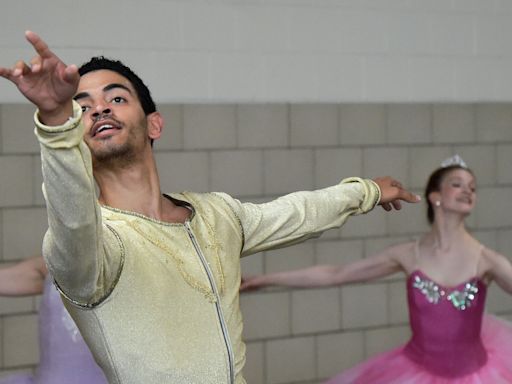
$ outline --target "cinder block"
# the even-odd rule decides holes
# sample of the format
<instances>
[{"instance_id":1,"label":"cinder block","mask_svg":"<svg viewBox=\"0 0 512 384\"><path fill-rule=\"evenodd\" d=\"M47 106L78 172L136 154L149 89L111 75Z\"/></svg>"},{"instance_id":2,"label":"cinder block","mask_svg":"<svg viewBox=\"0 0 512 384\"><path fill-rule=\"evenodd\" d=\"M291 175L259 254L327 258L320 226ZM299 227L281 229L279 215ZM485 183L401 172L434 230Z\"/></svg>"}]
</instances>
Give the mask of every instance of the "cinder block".
<instances>
[{"instance_id":1,"label":"cinder block","mask_svg":"<svg viewBox=\"0 0 512 384\"><path fill-rule=\"evenodd\" d=\"M209 94L211 99L217 103L238 101L251 102L255 100L262 100L264 92L264 66L263 64L264 58L256 53L251 52L247 53L229 52L218 52L210 54L209 61L210 90Z\"/></svg>"},{"instance_id":2,"label":"cinder block","mask_svg":"<svg viewBox=\"0 0 512 384\"><path fill-rule=\"evenodd\" d=\"M410 99L416 102L430 102L433 100L453 100L453 96L455 92L455 70L452 57L434 57L436 56L423 57L422 56L409 58L409 63L411 70L411 88L412 90ZM416 136L414 140L418 140L430 142L431 137L428 139L424 136Z\"/></svg>"},{"instance_id":3,"label":"cinder block","mask_svg":"<svg viewBox=\"0 0 512 384\"><path fill-rule=\"evenodd\" d=\"M492 103L490 104L477 104L476 109L477 137L479 142L495 142L512 141L512 111L509 103Z\"/></svg>"},{"instance_id":4,"label":"cinder block","mask_svg":"<svg viewBox=\"0 0 512 384\"><path fill-rule=\"evenodd\" d=\"M288 35L283 33L283 23L288 17L289 7L275 6L271 4L261 7L258 3L255 7L249 5L236 8L236 45L237 49L246 49L250 46L252 50L259 52L263 51L278 52L285 51L288 47ZM266 28L261 28L263 24Z\"/></svg>"},{"instance_id":5,"label":"cinder block","mask_svg":"<svg viewBox=\"0 0 512 384\"><path fill-rule=\"evenodd\" d=\"M264 87L264 100L270 102L281 102L301 99L299 95L308 95L306 101L316 100L318 94L317 83L314 74L316 69L314 56L306 53L296 53L284 55L280 53L271 53L266 55L264 64L265 68L264 77L265 82ZM306 77L305 74L311 74Z\"/></svg>"},{"instance_id":6,"label":"cinder block","mask_svg":"<svg viewBox=\"0 0 512 384\"><path fill-rule=\"evenodd\" d=\"M362 332L344 332L346 333L325 334L317 337L317 357L318 375L322 378L330 378L351 367L363 360L364 356L364 337Z\"/></svg>"},{"instance_id":7,"label":"cinder block","mask_svg":"<svg viewBox=\"0 0 512 384\"><path fill-rule=\"evenodd\" d=\"M406 281L390 282L388 286L389 310L389 320L391 324L403 324L409 322L407 299Z\"/></svg>"},{"instance_id":8,"label":"cinder block","mask_svg":"<svg viewBox=\"0 0 512 384\"><path fill-rule=\"evenodd\" d=\"M41 254L42 242L44 235L48 227L48 222L45 208L28 208L26 209L5 209L2 213L3 243L2 245L4 260L17 260Z\"/></svg>"},{"instance_id":9,"label":"cinder block","mask_svg":"<svg viewBox=\"0 0 512 384\"><path fill-rule=\"evenodd\" d=\"M206 192L210 190L209 175L209 155L205 152L200 151L196 152L168 152L156 153L155 156L157 162L161 184L161 188L164 193L179 192L186 190L197 192Z\"/></svg>"},{"instance_id":10,"label":"cinder block","mask_svg":"<svg viewBox=\"0 0 512 384\"><path fill-rule=\"evenodd\" d=\"M315 243L316 255L316 264L343 265L359 260L363 258L363 240L335 240L333 241L320 241Z\"/></svg>"},{"instance_id":11,"label":"cinder block","mask_svg":"<svg viewBox=\"0 0 512 384\"><path fill-rule=\"evenodd\" d=\"M292 246L265 252L265 259L266 273L270 273L303 268L313 265L315 260L314 247L314 243L308 240L307 242Z\"/></svg>"},{"instance_id":12,"label":"cinder block","mask_svg":"<svg viewBox=\"0 0 512 384\"><path fill-rule=\"evenodd\" d=\"M475 108L473 104L437 104L433 106L433 141L436 143L463 143L474 142L476 138Z\"/></svg>"},{"instance_id":13,"label":"cinder block","mask_svg":"<svg viewBox=\"0 0 512 384\"><path fill-rule=\"evenodd\" d=\"M366 64L365 93L367 100L379 102L390 102L410 99L412 92L410 82L410 77L411 69L408 61L405 56L391 56L393 57L375 55L366 57Z\"/></svg>"},{"instance_id":14,"label":"cinder block","mask_svg":"<svg viewBox=\"0 0 512 384\"><path fill-rule=\"evenodd\" d=\"M451 13L449 5L447 3L443 10L447 13L437 15L430 20L430 36L434 53L440 55L463 55L470 56L474 54L474 18L468 14L463 14Z\"/></svg>"},{"instance_id":15,"label":"cinder block","mask_svg":"<svg viewBox=\"0 0 512 384\"><path fill-rule=\"evenodd\" d=\"M264 342L250 342L246 344L246 363L243 370L243 374L248 383L265 383L264 348Z\"/></svg>"},{"instance_id":16,"label":"cinder block","mask_svg":"<svg viewBox=\"0 0 512 384\"><path fill-rule=\"evenodd\" d=\"M479 229L503 227L508 227L512 225L512 203L510 199L512 188L505 188L480 188L478 196L479 201L476 207L476 221Z\"/></svg>"},{"instance_id":17,"label":"cinder block","mask_svg":"<svg viewBox=\"0 0 512 384\"><path fill-rule=\"evenodd\" d=\"M292 331L294 335L305 333L313 333L336 330L340 329L341 324L340 311L341 313L339 288L335 288L304 290L299 290L293 291L291 295L292 311Z\"/></svg>"},{"instance_id":18,"label":"cinder block","mask_svg":"<svg viewBox=\"0 0 512 384\"><path fill-rule=\"evenodd\" d=\"M414 235L421 234L429 230L429 226L426 217L426 206L423 198L422 202L414 204L408 204L399 211L395 211L391 212L386 216L388 220L388 224L387 228L390 235L400 235L407 234Z\"/></svg>"},{"instance_id":19,"label":"cinder block","mask_svg":"<svg viewBox=\"0 0 512 384\"><path fill-rule=\"evenodd\" d=\"M389 15L389 50L396 54L427 54L431 53L430 40L430 19L425 17L423 13L412 13L405 17L400 13L391 12Z\"/></svg>"},{"instance_id":20,"label":"cinder block","mask_svg":"<svg viewBox=\"0 0 512 384\"><path fill-rule=\"evenodd\" d=\"M157 107L164 120L164 126L162 136L154 142L154 149L157 151L174 150L183 148L183 108L181 105L173 104L162 104Z\"/></svg>"},{"instance_id":21,"label":"cinder block","mask_svg":"<svg viewBox=\"0 0 512 384\"><path fill-rule=\"evenodd\" d=\"M512 165L511 167L512 159L512 145L497 145L497 182L500 184L512 184Z\"/></svg>"},{"instance_id":22,"label":"cinder block","mask_svg":"<svg viewBox=\"0 0 512 384\"><path fill-rule=\"evenodd\" d=\"M294 150L268 150L264 151L264 190L265 194L278 195L301 190L312 190L314 185L313 180L313 152L310 150L302 150L296 149Z\"/></svg>"},{"instance_id":23,"label":"cinder block","mask_svg":"<svg viewBox=\"0 0 512 384\"><path fill-rule=\"evenodd\" d=\"M365 251L365 257L372 257L383 251L389 247L403 243L416 240L411 236L389 236L387 237L375 238L371 238L365 239L364 249Z\"/></svg>"},{"instance_id":24,"label":"cinder block","mask_svg":"<svg viewBox=\"0 0 512 384\"><path fill-rule=\"evenodd\" d=\"M374 178L376 177L391 176L399 181L404 185L409 185L408 175L409 161L407 148L395 147L370 147L363 150L363 169L364 177Z\"/></svg>"},{"instance_id":25,"label":"cinder block","mask_svg":"<svg viewBox=\"0 0 512 384\"><path fill-rule=\"evenodd\" d=\"M342 325L344 329L349 329L374 326L381 326L387 324L388 320L387 292L384 284L369 284L367 285L346 286L341 289L342 299Z\"/></svg>"},{"instance_id":26,"label":"cinder block","mask_svg":"<svg viewBox=\"0 0 512 384\"><path fill-rule=\"evenodd\" d=\"M0 125L2 137L2 153L7 154L35 153L39 152L39 145L37 139L34 134L34 121L33 119L35 108L32 104L5 104L0 106Z\"/></svg>"},{"instance_id":27,"label":"cinder block","mask_svg":"<svg viewBox=\"0 0 512 384\"><path fill-rule=\"evenodd\" d=\"M189 50L233 50L235 45L235 8L228 5L222 5L186 3L182 7L182 20L181 24L183 28L184 47Z\"/></svg>"},{"instance_id":28,"label":"cinder block","mask_svg":"<svg viewBox=\"0 0 512 384\"><path fill-rule=\"evenodd\" d=\"M471 230L471 234L481 243L485 246L491 249L497 249L498 243L497 239L498 237L497 231L493 230Z\"/></svg>"},{"instance_id":29,"label":"cinder block","mask_svg":"<svg viewBox=\"0 0 512 384\"><path fill-rule=\"evenodd\" d=\"M389 327L378 329L365 331L366 351L366 358L371 357L399 346L407 342L411 334L409 326L399 326L397 327Z\"/></svg>"},{"instance_id":30,"label":"cinder block","mask_svg":"<svg viewBox=\"0 0 512 384\"><path fill-rule=\"evenodd\" d=\"M29 315L21 315L3 318L3 340L4 362L4 367L13 367L38 363L39 359L38 339L37 330L37 315L33 314Z\"/></svg>"},{"instance_id":31,"label":"cinder block","mask_svg":"<svg viewBox=\"0 0 512 384\"><path fill-rule=\"evenodd\" d=\"M267 384L281 384L315 379L315 349L313 337L300 337L302 338L285 339L268 341L266 347Z\"/></svg>"},{"instance_id":32,"label":"cinder block","mask_svg":"<svg viewBox=\"0 0 512 384\"><path fill-rule=\"evenodd\" d=\"M508 229L504 230L502 230L498 231L497 238L497 246L496 250L507 257L512 261L512 230Z\"/></svg>"},{"instance_id":33,"label":"cinder block","mask_svg":"<svg viewBox=\"0 0 512 384\"><path fill-rule=\"evenodd\" d=\"M497 167L496 162L495 147L490 145L475 145L469 146L464 145L464 146L454 146L454 152L460 155L475 174L477 183L477 188L480 186L485 186L494 185L496 182Z\"/></svg>"},{"instance_id":34,"label":"cinder block","mask_svg":"<svg viewBox=\"0 0 512 384\"><path fill-rule=\"evenodd\" d=\"M0 297L0 315L9 314L26 313L32 311L33 307L33 301L31 297Z\"/></svg>"},{"instance_id":35,"label":"cinder block","mask_svg":"<svg viewBox=\"0 0 512 384\"><path fill-rule=\"evenodd\" d=\"M346 238L376 236L381 236L387 233L387 214L380 206L376 206L373 211L363 215L351 216L341 229L341 237Z\"/></svg>"},{"instance_id":36,"label":"cinder block","mask_svg":"<svg viewBox=\"0 0 512 384\"><path fill-rule=\"evenodd\" d=\"M388 143L406 144L417 143L427 143L431 142L432 136L432 114L430 105L422 104L416 104L412 105L404 104L398 104L387 106L387 131Z\"/></svg>"},{"instance_id":37,"label":"cinder block","mask_svg":"<svg viewBox=\"0 0 512 384\"><path fill-rule=\"evenodd\" d=\"M264 273L264 253L259 253L252 255L248 256L241 259L241 265L242 275L245 276L259 275Z\"/></svg>"},{"instance_id":38,"label":"cinder block","mask_svg":"<svg viewBox=\"0 0 512 384\"><path fill-rule=\"evenodd\" d=\"M315 74L317 81L317 90L322 100L350 101L349 102L364 100L364 68L365 58L355 54L329 53L325 54L316 54L314 63L315 67ZM346 75L350 72L350 76Z\"/></svg>"},{"instance_id":39,"label":"cinder block","mask_svg":"<svg viewBox=\"0 0 512 384\"><path fill-rule=\"evenodd\" d=\"M290 142L291 146L331 146L338 144L338 109L337 105L329 104L293 104L290 109Z\"/></svg>"},{"instance_id":40,"label":"cinder block","mask_svg":"<svg viewBox=\"0 0 512 384\"><path fill-rule=\"evenodd\" d=\"M382 104L345 104L340 106L340 145L377 145L386 143L386 107Z\"/></svg>"},{"instance_id":41,"label":"cinder block","mask_svg":"<svg viewBox=\"0 0 512 384\"><path fill-rule=\"evenodd\" d=\"M156 51L152 55L156 64L153 68L154 71L155 81L152 91L155 99L162 100L176 101L182 103L191 103L204 101L209 93L209 52L201 51Z\"/></svg>"},{"instance_id":42,"label":"cinder block","mask_svg":"<svg viewBox=\"0 0 512 384\"><path fill-rule=\"evenodd\" d=\"M415 188L424 189L431 174L440 167L441 162L452 155L452 151L450 147L446 146L434 147L429 146L427 147L413 147L409 148L409 157L410 161L409 176L410 183L406 186L409 188Z\"/></svg>"},{"instance_id":43,"label":"cinder block","mask_svg":"<svg viewBox=\"0 0 512 384\"><path fill-rule=\"evenodd\" d=\"M215 191L223 191L236 196L260 196L263 192L263 158L262 151L258 150L248 150L242 151L239 150L235 151L220 151L211 153L211 188Z\"/></svg>"},{"instance_id":44,"label":"cinder block","mask_svg":"<svg viewBox=\"0 0 512 384\"><path fill-rule=\"evenodd\" d=\"M184 105L184 148L188 149L207 148L236 148L236 108L232 105Z\"/></svg>"},{"instance_id":45,"label":"cinder block","mask_svg":"<svg viewBox=\"0 0 512 384\"><path fill-rule=\"evenodd\" d=\"M0 207L7 207L29 205L32 203L33 180L32 179L32 161L31 156L0 156Z\"/></svg>"},{"instance_id":46,"label":"cinder block","mask_svg":"<svg viewBox=\"0 0 512 384\"><path fill-rule=\"evenodd\" d=\"M289 131L288 124L288 107L283 104L250 104L248 105L241 105L237 106L238 143L239 147L261 147L265 148L272 147L284 147L288 146L288 135Z\"/></svg>"},{"instance_id":47,"label":"cinder block","mask_svg":"<svg viewBox=\"0 0 512 384\"><path fill-rule=\"evenodd\" d=\"M43 179L42 175L41 160L40 155L33 155L31 161L32 166L33 182L32 180L33 188L32 195L33 195L32 199L34 204L39 205L45 205L45 202L42 190Z\"/></svg>"},{"instance_id":48,"label":"cinder block","mask_svg":"<svg viewBox=\"0 0 512 384\"><path fill-rule=\"evenodd\" d=\"M490 312L499 314L506 313L512 311L512 296L508 293L495 284L492 284L488 292L487 303L487 308Z\"/></svg>"},{"instance_id":49,"label":"cinder block","mask_svg":"<svg viewBox=\"0 0 512 384\"><path fill-rule=\"evenodd\" d=\"M328 148L315 150L315 163L314 172L315 188L321 188L337 184L343 179L347 177L357 176L361 176L363 172L362 168L363 164L362 157L362 149L343 148L329 149Z\"/></svg>"},{"instance_id":50,"label":"cinder block","mask_svg":"<svg viewBox=\"0 0 512 384\"><path fill-rule=\"evenodd\" d=\"M241 295L240 299L242 311L244 318L244 340L255 340L264 338L288 336L290 333L290 300L288 292L266 292L262 293L245 293Z\"/></svg>"}]
</instances>

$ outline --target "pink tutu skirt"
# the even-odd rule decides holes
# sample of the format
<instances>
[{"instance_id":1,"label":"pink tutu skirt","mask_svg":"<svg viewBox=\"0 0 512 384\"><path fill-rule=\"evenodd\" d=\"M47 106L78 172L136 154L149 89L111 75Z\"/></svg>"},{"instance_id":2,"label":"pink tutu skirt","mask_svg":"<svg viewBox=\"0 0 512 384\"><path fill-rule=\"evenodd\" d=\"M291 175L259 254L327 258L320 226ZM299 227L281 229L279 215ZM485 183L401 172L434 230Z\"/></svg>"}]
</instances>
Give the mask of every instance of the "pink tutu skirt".
<instances>
[{"instance_id":1,"label":"pink tutu skirt","mask_svg":"<svg viewBox=\"0 0 512 384\"><path fill-rule=\"evenodd\" d=\"M435 375L426 370L420 365L410 360L403 352L404 345L392 350L376 356L330 379L326 384L400 384L404 383L423 384L505 384L512 383L512 325L487 314L483 319L482 334L482 340L488 355L486 364L474 372L458 378L448 378Z\"/></svg>"}]
</instances>

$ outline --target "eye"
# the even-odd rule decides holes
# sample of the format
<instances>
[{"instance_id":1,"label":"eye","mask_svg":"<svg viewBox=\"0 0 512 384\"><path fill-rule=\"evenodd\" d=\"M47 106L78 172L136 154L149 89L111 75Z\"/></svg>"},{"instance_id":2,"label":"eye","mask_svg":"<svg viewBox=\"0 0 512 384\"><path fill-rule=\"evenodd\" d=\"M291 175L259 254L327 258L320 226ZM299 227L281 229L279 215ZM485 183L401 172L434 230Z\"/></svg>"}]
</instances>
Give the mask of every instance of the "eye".
<instances>
[{"instance_id":1,"label":"eye","mask_svg":"<svg viewBox=\"0 0 512 384\"><path fill-rule=\"evenodd\" d=\"M117 96L113 98L111 102L116 104L123 103L127 100L126 99L120 96Z\"/></svg>"},{"instance_id":2,"label":"eye","mask_svg":"<svg viewBox=\"0 0 512 384\"><path fill-rule=\"evenodd\" d=\"M83 105L81 107L82 113L86 113L90 108L89 106Z\"/></svg>"}]
</instances>

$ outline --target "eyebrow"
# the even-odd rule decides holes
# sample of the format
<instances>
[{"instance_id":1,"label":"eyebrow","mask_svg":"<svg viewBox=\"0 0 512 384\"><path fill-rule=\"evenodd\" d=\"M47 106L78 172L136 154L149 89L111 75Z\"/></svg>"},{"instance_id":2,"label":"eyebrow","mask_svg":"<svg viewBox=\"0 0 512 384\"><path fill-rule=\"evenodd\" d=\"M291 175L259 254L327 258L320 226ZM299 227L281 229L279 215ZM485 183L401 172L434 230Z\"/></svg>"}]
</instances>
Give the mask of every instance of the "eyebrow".
<instances>
[{"instance_id":1,"label":"eyebrow","mask_svg":"<svg viewBox=\"0 0 512 384\"><path fill-rule=\"evenodd\" d=\"M126 86L122 84L116 83L111 83L113 84L109 84L103 88L103 92L107 92L113 89L115 89L119 88L125 90L132 95L132 91ZM90 97L90 94L87 92L83 92L76 94L72 99L77 100Z\"/></svg>"}]
</instances>

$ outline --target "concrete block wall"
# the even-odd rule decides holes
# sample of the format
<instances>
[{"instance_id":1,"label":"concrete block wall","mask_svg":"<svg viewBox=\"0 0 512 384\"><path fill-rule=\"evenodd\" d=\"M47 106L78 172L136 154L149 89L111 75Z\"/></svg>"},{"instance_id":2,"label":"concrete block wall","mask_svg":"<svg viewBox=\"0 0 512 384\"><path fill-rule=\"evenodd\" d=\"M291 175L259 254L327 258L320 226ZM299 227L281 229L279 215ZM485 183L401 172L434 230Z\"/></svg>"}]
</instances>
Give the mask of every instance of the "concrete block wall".
<instances>
[{"instance_id":1,"label":"concrete block wall","mask_svg":"<svg viewBox=\"0 0 512 384\"><path fill-rule=\"evenodd\" d=\"M264 201L290 191L325 187L353 174L368 177L391 174L416 191L421 192L427 176L447 156L458 153L473 167L478 179L478 206L468 221L477 239L512 258L512 177L510 163L512 156L512 105L508 103L458 103L371 104L367 103L193 104L161 104L160 109L166 120L164 136L154 145L164 191L194 190L199 191L219 190L230 193L245 201ZM245 322L244 336L248 345L246 375L250 384L315 384L368 357L405 341L409 335L403 276L393 276L381 281L331 288L292 290L277 288L242 295L241 301ZM39 253L46 225L37 142L32 132L32 107L22 104L0 104L0 257L3 266ZM388 214L379 209L367 215L354 217L341 229L327 232L319 239L288 248L247 257L242 260L243 273L254 274L304 267L320 263L344 263L367 257L389 245L418 237L427 227L422 204ZM37 318L38 298L0 298L0 375L34 368L38 362L37 337ZM512 320L512 297L492 287L487 310Z\"/></svg>"},{"instance_id":2,"label":"concrete block wall","mask_svg":"<svg viewBox=\"0 0 512 384\"><path fill-rule=\"evenodd\" d=\"M23 40L23 30L30 29L39 32L66 62L79 64L95 53L123 59L143 76L160 102L309 102L324 103L333 102L510 101L512 97L512 45L510 41L512 12L511 2L507 0L379 0L146 0L143 5L137 0L89 0L86 5L76 0L26 1L4 0L0 20L0 65L12 65L20 58L31 59L32 51ZM21 98L13 87L0 87L0 102L20 102ZM301 140L301 130L298 126L295 139Z\"/></svg>"}]
</instances>

